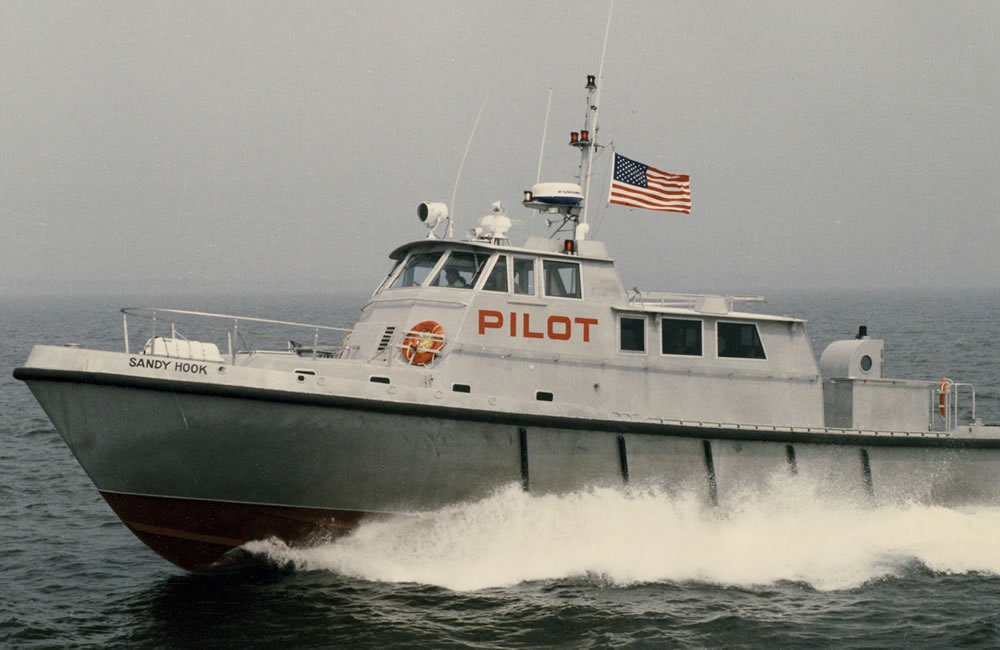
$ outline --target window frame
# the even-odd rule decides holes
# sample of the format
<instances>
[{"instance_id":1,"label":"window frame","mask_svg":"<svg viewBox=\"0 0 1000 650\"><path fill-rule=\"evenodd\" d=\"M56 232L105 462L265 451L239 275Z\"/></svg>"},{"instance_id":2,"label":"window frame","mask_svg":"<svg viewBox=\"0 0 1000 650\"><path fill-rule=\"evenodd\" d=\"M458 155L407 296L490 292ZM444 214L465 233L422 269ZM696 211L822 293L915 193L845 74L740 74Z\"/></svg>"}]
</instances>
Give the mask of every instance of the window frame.
<instances>
[{"instance_id":1,"label":"window frame","mask_svg":"<svg viewBox=\"0 0 1000 650\"><path fill-rule=\"evenodd\" d=\"M407 257L404 263L401 264L399 273L392 280L387 288L390 289L402 289L426 286L427 282L432 278L436 278L445 259L447 259L446 250L430 250L410 253ZM407 286L396 286L396 282L403 277L411 261L418 257L430 256L436 254L438 258L424 279L419 284L411 284Z\"/></svg>"},{"instance_id":2,"label":"window frame","mask_svg":"<svg viewBox=\"0 0 1000 650\"><path fill-rule=\"evenodd\" d=\"M443 264L436 268L436 272L430 282L427 286L440 288L461 289L474 289L479 282L483 270L489 261L491 255L473 250L452 249L446 251L447 255L444 259ZM450 287L446 284L439 283L446 279L441 276L445 274L452 265L452 260L457 256L465 256L467 255L472 257L473 267L472 277L467 282L462 278L466 286L458 287ZM461 273L468 272L460 269L456 269Z\"/></svg>"},{"instance_id":3,"label":"window frame","mask_svg":"<svg viewBox=\"0 0 1000 650\"><path fill-rule=\"evenodd\" d=\"M704 319L698 318L691 318L675 316L667 316L661 315L658 323L660 331L660 352L661 356L682 358L705 358L705 323ZM667 320L673 321L698 323L700 331L700 352L696 354L669 352L664 351L664 339L665 329L662 323Z\"/></svg>"},{"instance_id":4,"label":"window frame","mask_svg":"<svg viewBox=\"0 0 1000 650\"><path fill-rule=\"evenodd\" d=\"M538 297L538 258L533 256L525 256L511 255L512 262L510 266L510 293L515 296L534 297ZM532 293L521 293L516 290L517 286L514 280L514 275L516 271L516 266L518 261L530 261L532 264Z\"/></svg>"},{"instance_id":5,"label":"window frame","mask_svg":"<svg viewBox=\"0 0 1000 650\"><path fill-rule=\"evenodd\" d=\"M718 320L715 327L716 333L715 341L716 347L716 358L723 359L740 359L756 361L766 361L768 357L760 332L760 328L758 323L753 321L740 321ZM752 327L755 334L757 343L759 343L760 351L762 356L751 356L724 354L721 353L720 338L719 329L720 325L731 325L735 326Z\"/></svg>"},{"instance_id":6,"label":"window frame","mask_svg":"<svg viewBox=\"0 0 1000 650\"><path fill-rule=\"evenodd\" d=\"M582 266L580 262L560 259L546 259L542 258L542 288L543 296L547 298L553 298L579 300L583 300ZM549 286L548 265L559 265L563 268L571 268L575 269L575 275L577 295L558 295L549 293ZM551 270L562 280L557 267Z\"/></svg>"},{"instance_id":7,"label":"window frame","mask_svg":"<svg viewBox=\"0 0 1000 650\"><path fill-rule=\"evenodd\" d=\"M512 284L511 277L512 265L508 263L509 256L505 253L496 253L491 261L488 265L490 270L486 273L483 273L484 278L480 289L483 291L488 291L492 293L503 294L503 293L510 294ZM502 259L505 265L504 274L504 282L506 286L504 289L487 289L486 284L492 276L497 266Z\"/></svg>"},{"instance_id":8,"label":"window frame","mask_svg":"<svg viewBox=\"0 0 1000 650\"><path fill-rule=\"evenodd\" d=\"M376 295L390 288L394 282L397 274L400 270L406 258L394 260L394 264L373 294Z\"/></svg>"},{"instance_id":9,"label":"window frame","mask_svg":"<svg viewBox=\"0 0 1000 650\"><path fill-rule=\"evenodd\" d=\"M624 313L618 315L618 325L617 329L618 347L618 352L624 354L642 356L648 356L647 333L649 329L649 320L647 314L635 313ZM632 320L641 321L643 325L642 330L642 340L643 348L640 350L624 349L622 343L622 321L627 320Z\"/></svg>"}]
</instances>

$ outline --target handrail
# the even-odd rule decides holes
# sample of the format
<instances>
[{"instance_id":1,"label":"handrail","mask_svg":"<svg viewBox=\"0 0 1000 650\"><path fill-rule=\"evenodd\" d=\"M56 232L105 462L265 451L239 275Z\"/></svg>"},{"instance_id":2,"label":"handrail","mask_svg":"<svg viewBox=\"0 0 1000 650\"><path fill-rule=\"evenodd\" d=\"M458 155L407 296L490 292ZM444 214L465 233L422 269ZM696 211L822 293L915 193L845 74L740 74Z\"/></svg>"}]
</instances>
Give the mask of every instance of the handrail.
<instances>
[{"instance_id":1,"label":"handrail","mask_svg":"<svg viewBox=\"0 0 1000 650\"><path fill-rule=\"evenodd\" d=\"M243 321L320 329L349 332L350 328L337 327L271 319L216 313L161 308L141 307L130 307L121 309L121 313L155 319L156 312L205 317L232 319ZM151 312L151 316L145 316L141 312L145 310Z\"/></svg>"},{"instance_id":2,"label":"handrail","mask_svg":"<svg viewBox=\"0 0 1000 650\"><path fill-rule=\"evenodd\" d=\"M969 383L956 382L945 378L940 382L929 382L935 387L931 389L932 399L932 410L938 411L944 423L944 431L951 431L958 427L958 420L961 389L967 389L970 395L971 407L970 417L973 422L977 421L976 410L976 395L974 386ZM937 400L932 398L937 395Z\"/></svg>"},{"instance_id":3,"label":"handrail","mask_svg":"<svg viewBox=\"0 0 1000 650\"><path fill-rule=\"evenodd\" d=\"M164 308L144 307L127 307L120 310L123 315L123 325L125 352L129 354L129 341L128 318L130 316L147 319L152 322L152 338L156 337L156 323L158 315L165 314L232 321L232 330L226 329L228 352L231 362L235 362L236 350L233 344L234 340L242 340L239 328L241 323L254 323L311 329L313 334L312 358L317 358L319 346L319 330L345 333L345 337L351 332L350 328L314 324L229 314ZM170 319L171 338L184 337L177 332L175 320ZM343 340L340 347L343 349Z\"/></svg>"},{"instance_id":4,"label":"handrail","mask_svg":"<svg viewBox=\"0 0 1000 650\"><path fill-rule=\"evenodd\" d=\"M694 309L698 304L708 301L724 301L728 310L732 310L732 305L737 302L753 303L767 303L766 298L762 296L741 296L669 292L647 291L640 290L636 287L628 293L628 303L633 304L655 304L663 306L683 307Z\"/></svg>"}]
</instances>

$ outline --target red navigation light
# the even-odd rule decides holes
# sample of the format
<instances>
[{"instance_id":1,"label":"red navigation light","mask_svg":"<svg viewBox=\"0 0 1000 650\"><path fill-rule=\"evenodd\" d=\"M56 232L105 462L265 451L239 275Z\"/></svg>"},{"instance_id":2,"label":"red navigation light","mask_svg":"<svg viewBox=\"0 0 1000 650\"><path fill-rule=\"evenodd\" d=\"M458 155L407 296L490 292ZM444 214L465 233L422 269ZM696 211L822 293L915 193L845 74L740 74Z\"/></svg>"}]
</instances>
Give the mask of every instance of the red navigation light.
<instances>
[{"instance_id":1,"label":"red navigation light","mask_svg":"<svg viewBox=\"0 0 1000 650\"><path fill-rule=\"evenodd\" d=\"M576 248L575 241L570 239L566 239L568 240L564 240L564 249L563 253L572 254L576 252Z\"/></svg>"},{"instance_id":2,"label":"red navigation light","mask_svg":"<svg viewBox=\"0 0 1000 650\"><path fill-rule=\"evenodd\" d=\"M589 140L589 131L587 130L582 130L580 133L580 140L583 142L588 142Z\"/></svg>"},{"instance_id":3,"label":"red navigation light","mask_svg":"<svg viewBox=\"0 0 1000 650\"><path fill-rule=\"evenodd\" d=\"M570 144L574 144L578 143L579 139L579 135L578 132L571 132L571 137Z\"/></svg>"}]
</instances>

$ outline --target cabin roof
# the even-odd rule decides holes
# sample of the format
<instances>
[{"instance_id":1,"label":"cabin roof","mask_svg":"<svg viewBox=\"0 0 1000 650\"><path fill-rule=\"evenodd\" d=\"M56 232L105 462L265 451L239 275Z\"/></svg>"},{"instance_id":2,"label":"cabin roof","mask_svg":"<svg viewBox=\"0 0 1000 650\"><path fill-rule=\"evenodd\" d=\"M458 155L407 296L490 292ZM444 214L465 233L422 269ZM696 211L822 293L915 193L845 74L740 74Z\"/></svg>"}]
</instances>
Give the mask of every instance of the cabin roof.
<instances>
[{"instance_id":1,"label":"cabin roof","mask_svg":"<svg viewBox=\"0 0 1000 650\"><path fill-rule=\"evenodd\" d=\"M661 314L689 318L702 318L709 317L727 321L760 321L796 323L806 323L805 319L792 316L740 311L723 311L700 309L696 307L688 307L666 306L656 304L637 302L631 302L625 305L615 305L611 307L613 311L623 313Z\"/></svg>"},{"instance_id":2,"label":"cabin roof","mask_svg":"<svg viewBox=\"0 0 1000 650\"><path fill-rule=\"evenodd\" d=\"M491 253L500 252L524 255L542 256L609 263L613 261L608 255L603 243L594 241L577 242L579 252L572 254L563 253L562 240L534 237L521 247L478 240L424 239L409 242L398 247L390 253L389 257L394 260L401 260L412 251L427 250L474 250Z\"/></svg>"}]
</instances>

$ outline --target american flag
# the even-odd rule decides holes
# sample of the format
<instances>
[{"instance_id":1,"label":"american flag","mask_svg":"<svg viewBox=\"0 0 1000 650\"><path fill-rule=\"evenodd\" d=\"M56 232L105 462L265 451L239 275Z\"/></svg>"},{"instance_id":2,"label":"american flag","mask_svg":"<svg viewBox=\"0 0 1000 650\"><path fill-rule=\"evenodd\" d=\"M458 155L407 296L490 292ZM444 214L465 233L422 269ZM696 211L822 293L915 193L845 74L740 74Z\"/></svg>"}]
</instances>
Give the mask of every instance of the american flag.
<instances>
[{"instance_id":1,"label":"american flag","mask_svg":"<svg viewBox=\"0 0 1000 650\"><path fill-rule=\"evenodd\" d=\"M609 203L660 211L690 213L691 206L690 180L688 175L673 174L661 171L615 153L613 181L610 188Z\"/></svg>"}]
</instances>

